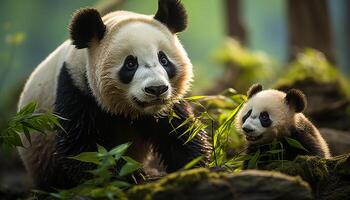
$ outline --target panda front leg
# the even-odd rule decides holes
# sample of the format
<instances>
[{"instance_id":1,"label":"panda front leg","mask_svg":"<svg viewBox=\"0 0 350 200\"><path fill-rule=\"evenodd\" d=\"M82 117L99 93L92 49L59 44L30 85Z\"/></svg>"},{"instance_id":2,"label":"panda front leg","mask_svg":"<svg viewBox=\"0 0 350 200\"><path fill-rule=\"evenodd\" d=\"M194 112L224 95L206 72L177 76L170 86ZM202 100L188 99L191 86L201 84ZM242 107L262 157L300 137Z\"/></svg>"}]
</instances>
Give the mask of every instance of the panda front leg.
<instances>
[{"instance_id":1,"label":"panda front leg","mask_svg":"<svg viewBox=\"0 0 350 200\"><path fill-rule=\"evenodd\" d=\"M190 116L191 112L187 104L183 103L174 106L174 112L181 118L173 118L170 123L168 117L162 118L156 120L154 119L142 120L146 129L142 131L143 133L147 132L146 136L151 143L155 151L158 153L161 160L165 166L167 172L174 172L184 167L189 162L196 158L202 156L203 158L196 166L206 167L209 164L212 147L208 139L207 133L203 130L198 133L195 137L186 143L189 133L184 134L192 124L190 122L183 126L178 127Z\"/></svg>"}]
</instances>

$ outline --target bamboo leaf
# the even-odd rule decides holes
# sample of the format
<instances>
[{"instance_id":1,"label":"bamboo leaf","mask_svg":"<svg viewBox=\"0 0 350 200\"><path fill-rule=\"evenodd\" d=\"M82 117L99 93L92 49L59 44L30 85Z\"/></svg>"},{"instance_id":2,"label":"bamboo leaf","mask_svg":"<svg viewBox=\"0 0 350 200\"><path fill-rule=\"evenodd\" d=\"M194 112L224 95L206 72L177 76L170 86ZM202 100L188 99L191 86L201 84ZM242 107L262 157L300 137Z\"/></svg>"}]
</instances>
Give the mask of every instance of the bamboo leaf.
<instances>
[{"instance_id":1,"label":"bamboo leaf","mask_svg":"<svg viewBox=\"0 0 350 200\"><path fill-rule=\"evenodd\" d=\"M254 155L249 161L248 164L248 168L251 169L255 168L257 167L257 163L260 156L260 149L258 149Z\"/></svg>"},{"instance_id":2,"label":"bamboo leaf","mask_svg":"<svg viewBox=\"0 0 350 200\"><path fill-rule=\"evenodd\" d=\"M124 143L126 144L122 144L116 147L109 151L109 154L115 156L115 158L116 160L120 158L125 153L129 147L130 147L131 143Z\"/></svg>"},{"instance_id":3,"label":"bamboo leaf","mask_svg":"<svg viewBox=\"0 0 350 200\"><path fill-rule=\"evenodd\" d=\"M270 150L265 152L271 154L276 154L284 152L284 150L282 149L274 149L276 150Z\"/></svg>"},{"instance_id":4,"label":"bamboo leaf","mask_svg":"<svg viewBox=\"0 0 350 200\"><path fill-rule=\"evenodd\" d=\"M296 148L303 150L307 152L309 152L299 141L292 138L286 137L285 138L286 140L289 145Z\"/></svg>"},{"instance_id":5,"label":"bamboo leaf","mask_svg":"<svg viewBox=\"0 0 350 200\"><path fill-rule=\"evenodd\" d=\"M97 145L98 153L103 154L101 155L106 155L108 152L104 147L98 144Z\"/></svg>"},{"instance_id":6,"label":"bamboo leaf","mask_svg":"<svg viewBox=\"0 0 350 200\"><path fill-rule=\"evenodd\" d=\"M191 168L201 161L202 159L203 161L203 156L200 156L196 158L186 164L183 168L183 170L186 170Z\"/></svg>"},{"instance_id":7,"label":"bamboo leaf","mask_svg":"<svg viewBox=\"0 0 350 200\"><path fill-rule=\"evenodd\" d=\"M185 100L192 101L202 99L208 97L206 96L193 96L185 98Z\"/></svg>"},{"instance_id":8,"label":"bamboo leaf","mask_svg":"<svg viewBox=\"0 0 350 200\"><path fill-rule=\"evenodd\" d=\"M122 156L122 160L123 159L127 162L121 169L119 173L120 176L125 176L130 174L141 168L143 166L140 163L130 157L126 156Z\"/></svg>"},{"instance_id":9,"label":"bamboo leaf","mask_svg":"<svg viewBox=\"0 0 350 200\"><path fill-rule=\"evenodd\" d=\"M28 104L22 108L20 110L18 113L18 115L25 115L34 113L35 110L37 106L37 103L36 102L32 102Z\"/></svg>"},{"instance_id":10,"label":"bamboo leaf","mask_svg":"<svg viewBox=\"0 0 350 200\"><path fill-rule=\"evenodd\" d=\"M93 163L98 165L101 164L100 160L98 156L98 153L96 152L84 152L82 153L72 157L69 157L69 158L83 162Z\"/></svg>"}]
</instances>

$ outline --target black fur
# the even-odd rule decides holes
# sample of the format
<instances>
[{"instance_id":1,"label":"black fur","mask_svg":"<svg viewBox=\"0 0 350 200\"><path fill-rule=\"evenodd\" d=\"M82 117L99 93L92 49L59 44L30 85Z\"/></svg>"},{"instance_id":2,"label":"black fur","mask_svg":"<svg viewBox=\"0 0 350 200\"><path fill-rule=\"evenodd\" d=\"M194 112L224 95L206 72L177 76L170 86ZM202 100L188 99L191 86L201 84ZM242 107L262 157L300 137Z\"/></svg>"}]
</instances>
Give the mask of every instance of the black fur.
<instances>
[{"instance_id":1,"label":"black fur","mask_svg":"<svg viewBox=\"0 0 350 200\"><path fill-rule=\"evenodd\" d=\"M202 131L198 135L185 145L186 136L178 137L188 128L189 124L178 129L174 133L170 133L173 129L182 123L191 112L187 104L183 102L179 103L174 106L174 110L181 119L174 118L171 125L168 117L161 118L157 119L153 116L147 115L141 117L136 120L122 116L109 114L100 108L92 95L82 93L74 84L65 66L64 65L59 76L55 113L69 120L59 120L66 131L58 130L56 140L57 156L57 169L61 169L55 176L59 177L50 182L45 183L48 186L58 188L70 188L89 175L83 171L91 169L95 166L68 159L65 157L76 155L83 152L96 150L96 143L110 149L122 143L132 141L136 138L140 138L152 144L164 163L168 172L172 172L181 168L188 162L199 156L204 156L204 159L199 163L200 167L208 163L211 149L206 133Z\"/></svg>"},{"instance_id":2,"label":"black fur","mask_svg":"<svg viewBox=\"0 0 350 200\"><path fill-rule=\"evenodd\" d=\"M292 161L299 155L309 155L322 157L326 157L326 153L324 148L321 144L317 137L317 133L313 129L313 125L308 120L304 120L302 125L294 126L289 128L290 134L289 138L295 139L295 140L299 141L302 145L307 151L289 145L285 138L283 138L279 141L282 143L284 151L283 155L283 159ZM247 154L254 155L259 148L262 155L263 154L272 149L270 147L267 143L267 145L253 146L255 145L249 145L247 149ZM263 168L268 164L269 158L265 156L260 159L261 163L258 163L258 168ZM244 168L248 168L248 162L244 162Z\"/></svg>"},{"instance_id":3,"label":"black fur","mask_svg":"<svg viewBox=\"0 0 350 200\"><path fill-rule=\"evenodd\" d=\"M298 113L303 112L306 107L307 103L306 98L303 92L299 90L296 89L292 89L288 91L286 96L285 99L286 99L286 103L294 109L296 113Z\"/></svg>"},{"instance_id":4,"label":"black fur","mask_svg":"<svg viewBox=\"0 0 350 200\"><path fill-rule=\"evenodd\" d=\"M261 112L259 116L259 119L262 126L266 128L267 127L271 126L272 122L272 121L269 116L268 112Z\"/></svg>"},{"instance_id":5,"label":"black fur","mask_svg":"<svg viewBox=\"0 0 350 200\"><path fill-rule=\"evenodd\" d=\"M168 27L169 30L173 33L181 32L182 31L186 29L187 25L187 13L180 0L159 0L158 4L158 8L157 12L154 17L157 20L161 22Z\"/></svg>"},{"instance_id":6,"label":"black fur","mask_svg":"<svg viewBox=\"0 0 350 200\"><path fill-rule=\"evenodd\" d=\"M88 8L84 8L86 9L81 9L76 11L73 16L72 19L69 29L70 31L70 37L77 49L88 48L90 43L93 39L97 39L97 41L100 41L103 37L105 33L106 29L106 27L103 22L99 13L96 9Z\"/></svg>"},{"instance_id":7,"label":"black fur","mask_svg":"<svg viewBox=\"0 0 350 200\"><path fill-rule=\"evenodd\" d=\"M258 84L255 84L251 86L248 91L247 94L248 99L249 99L253 96L259 92L263 90L263 89L262 85Z\"/></svg>"},{"instance_id":8,"label":"black fur","mask_svg":"<svg viewBox=\"0 0 350 200\"><path fill-rule=\"evenodd\" d=\"M242 120L242 124L245 123L245 122L251 114L252 113L252 109L251 109L243 116Z\"/></svg>"},{"instance_id":9,"label":"black fur","mask_svg":"<svg viewBox=\"0 0 350 200\"><path fill-rule=\"evenodd\" d=\"M127 56L121 69L118 74L121 82L127 84L131 82L138 68L138 62L137 58L131 55L130 55L128 56ZM130 67L129 64L129 63L133 63L132 65L134 66Z\"/></svg>"},{"instance_id":10,"label":"black fur","mask_svg":"<svg viewBox=\"0 0 350 200\"><path fill-rule=\"evenodd\" d=\"M166 71L170 80L172 78L176 75L176 69L175 65L171 62L165 54L164 52L160 51L158 54L158 56L159 60L163 58L164 58L168 61L167 65L162 65L163 67Z\"/></svg>"}]
</instances>

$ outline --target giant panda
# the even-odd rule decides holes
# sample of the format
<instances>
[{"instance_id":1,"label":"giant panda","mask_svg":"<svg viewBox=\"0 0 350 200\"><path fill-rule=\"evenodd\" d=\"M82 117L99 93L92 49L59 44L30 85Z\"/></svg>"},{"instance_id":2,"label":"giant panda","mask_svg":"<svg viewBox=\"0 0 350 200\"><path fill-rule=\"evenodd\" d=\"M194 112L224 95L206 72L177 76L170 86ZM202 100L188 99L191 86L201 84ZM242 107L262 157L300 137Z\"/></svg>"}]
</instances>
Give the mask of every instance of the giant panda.
<instances>
[{"instance_id":1,"label":"giant panda","mask_svg":"<svg viewBox=\"0 0 350 200\"><path fill-rule=\"evenodd\" d=\"M197 166L204 166L209 162L209 158L212 149L205 132L201 131L190 141L185 144L187 136L179 137L189 128L190 123L172 131L192 115L191 107L181 98L188 92L192 76L192 65L176 34L184 30L187 25L187 13L179 0L159 0L156 15L150 16L124 11L111 12L102 18L97 10L90 8L80 9L74 13L69 27L70 39L66 41L50 54L43 62L39 64L30 76L26 83L19 100L19 109L33 101L38 102L38 112L46 110L52 110L61 117L60 122L64 130L60 129L46 136L36 133L32 135L31 144L23 137L21 138L26 148L19 148L20 155L33 181L35 187L44 190L72 188L88 175L85 171L94 167L89 164L79 162L66 158L84 152L96 151L96 143L109 149L126 142L133 142L127 154L142 163L151 149L156 152L168 172L176 171L195 158L204 157ZM170 110L178 115L170 120Z\"/></svg>"},{"instance_id":2,"label":"giant panda","mask_svg":"<svg viewBox=\"0 0 350 200\"><path fill-rule=\"evenodd\" d=\"M264 90L260 84L256 84L251 86L247 93L248 99L239 112L236 117L236 125L238 130L244 134L248 145L247 150L247 154L254 154L259 148L262 154L271 149L267 144L271 144L274 139L282 143L284 151L283 159L288 160L292 160L298 155L312 155L326 158L330 158L330 152L327 144L315 126L304 116L302 112L306 107L307 102L305 96L300 90L292 89L285 93L284 92L272 89ZM307 151L292 146L286 141L285 136L299 141ZM265 161L267 157L261 159L261 161Z\"/></svg>"}]
</instances>

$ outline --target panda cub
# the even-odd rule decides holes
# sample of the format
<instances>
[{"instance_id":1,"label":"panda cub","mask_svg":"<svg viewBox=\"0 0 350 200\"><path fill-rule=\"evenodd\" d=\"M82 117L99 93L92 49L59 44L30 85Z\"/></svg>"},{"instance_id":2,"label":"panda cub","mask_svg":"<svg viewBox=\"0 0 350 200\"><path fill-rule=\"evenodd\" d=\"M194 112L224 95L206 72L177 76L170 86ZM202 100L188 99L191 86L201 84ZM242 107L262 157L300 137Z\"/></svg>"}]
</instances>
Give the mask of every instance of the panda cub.
<instances>
[{"instance_id":1,"label":"panda cub","mask_svg":"<svg viewBox=\"0 0 350 200\"><path fill-rule=\"evenodd\" d=\"M318 130L301 112L306 108L306 97L300 90L292 89L286 93L276 90L271 89L267 90L263 90L262 86L258 84L254 84L248 91L247 96L249 98L237 115L236 121L238 129L243 132L248 143L247 154L253 154L259 148L262 152L270 150L267 144L271 143L275 138L278 141L282 142L284 150L284 159L288 160L292 160L298 155L313 155L325 158L330 157L330 152L327 144L320 134ZM285 136L299 141L307 151L290 146L285 139Z\"/></svg>"},{"instance_id":2,"label":"panda cub","mask_svg":"<svg viewBox=\"0 0 350 200\"><path fill-rule=\"evenodd\" d=\"M190 141L186 143L190 123L173 130L192 115L191 107L185 102L181 100L188 91L192 78L192 65L176 34L187 28L187 16L185 8L179 0L158 0L158 9L155 15L146 15L124 11L115 11L101 17L97 10L90 8L80 9L73 16L69 29L71 38L62 44L37 66L26 83L19 101L19 109L33 101L37 101L39 110L52 110L65 119L59 119L64 130L59 129L46 136L39 134L32 134L31 145L25 137L21 138L26 148L19 148L20 155L36 187L41 190L47 190L71 188L90 175L85 171L91 170L94 166L66 158L85 152L96 151L96 143L110 149L125 142L133 142L126 154L142 163L151 150L158 155L167 172L176 171L195 158L202 156L199 166L205 166L209 161L212 149L205 131L201 131ZM171 118L172 110L179 116Z\"/></svg>"}]
</instances>

